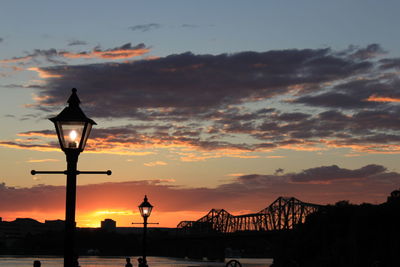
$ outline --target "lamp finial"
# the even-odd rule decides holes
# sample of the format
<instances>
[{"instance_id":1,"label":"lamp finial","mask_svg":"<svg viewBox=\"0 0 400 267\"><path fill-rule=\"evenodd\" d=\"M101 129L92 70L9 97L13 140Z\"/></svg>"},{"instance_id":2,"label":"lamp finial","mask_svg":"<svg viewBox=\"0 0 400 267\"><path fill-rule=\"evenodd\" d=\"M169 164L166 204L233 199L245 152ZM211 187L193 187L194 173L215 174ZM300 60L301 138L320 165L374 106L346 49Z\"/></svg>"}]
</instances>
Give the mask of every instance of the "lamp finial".
<instances>
[{"instance_id":1,"label":"lamp finial","mask_svg":"<svg viewBox=\"0 0 400 267\"><path fill-rule=\"evenodd\" d=\"M72 89L72 93L67 102L70 106L76 106L80 104L80 100L78 96L77 95L77 90L78 89L74 88Z\"/></svg>"}]
</instances>

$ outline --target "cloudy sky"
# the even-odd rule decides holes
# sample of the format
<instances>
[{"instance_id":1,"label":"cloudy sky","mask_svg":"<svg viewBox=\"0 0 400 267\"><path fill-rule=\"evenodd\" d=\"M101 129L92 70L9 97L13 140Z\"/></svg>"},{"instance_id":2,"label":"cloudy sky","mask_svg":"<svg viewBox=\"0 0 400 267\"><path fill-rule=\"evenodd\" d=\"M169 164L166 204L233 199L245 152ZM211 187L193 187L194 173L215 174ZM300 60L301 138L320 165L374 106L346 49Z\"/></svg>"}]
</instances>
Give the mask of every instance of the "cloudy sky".
<instances>
[{"instance_id":1,"label":"cloudy sky","mask_svg":"<svg viewBox=\"0 0 400 267\"><path fill-rule=\"evenodd\" d=\"M234 215L262 210L279 196L293 196L303 201L323 204L346 200L356 203L382 203L390 192L400 187L400 131L400 37L398 33L400 3L396 1L251 1L156 1L150 3L132 0L115 2L103 1L68 2L40 1L3 1L0 13L0 121L1 125L0 138L1 172L0 179L0 217L10 221L18 217L31 217L39 220L64 218L65 177L61 175L30 176L30 170L62 170L66 169L65 156L59 149L52 123L47 119L63 109L73 87L77 88L83 111L97 122L86 149L79 159L79 170L113 170L113 176L84 175L78 176L77 215L78 226L98 226L101 219L114 218L119 226L129 226L131 221L138 220L137 206L146 194L155 208L152 218L163 226L173 227L182 220L196 220L212 208L224 208Z\"/></svg>"}]
</instances>

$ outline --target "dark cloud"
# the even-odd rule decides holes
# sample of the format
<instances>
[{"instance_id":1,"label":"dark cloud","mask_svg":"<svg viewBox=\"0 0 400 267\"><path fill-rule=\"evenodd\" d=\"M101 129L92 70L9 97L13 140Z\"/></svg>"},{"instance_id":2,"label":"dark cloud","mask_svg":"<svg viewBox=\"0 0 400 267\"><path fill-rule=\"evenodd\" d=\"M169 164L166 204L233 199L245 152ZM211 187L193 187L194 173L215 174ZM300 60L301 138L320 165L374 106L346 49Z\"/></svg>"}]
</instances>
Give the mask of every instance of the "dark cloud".
<instances>
[{"instance_id":1,"label":"dark cloud","mask_svg":"<svg viewBox=\"0 0 400 267\"><path fill-rule=\"evenodd\" d=\"M48 130L44 130L40 131L31 131L19 133L19 136L52 136L56 133L54 131Z\"/></svg>"},{"instance_id":2,"label":"dark cloud","mask_svg":"<svg viewBox=\"0 0 400 267\"><path fill-rule=\"evenodd\" d=\"M55 49L51 48L52 49L34 49L32 53L28 53L24 56L18 57L14 57L10 59L8 59L0 60L1 63L16 63L25 64L32 61L36 63L39 63L38 59L43 59L48 62L55 64L65 64L65 62L60 60L59 61L59 57L62 57L62 53L61 53Z\"/></svg>"},{"instance_id":3,"label":"dark cloud","mask_svg":"<svg viewBox=\"0 0 400 267\"><path fill-rule=\"evenodd\" d=\"M71 40L68 44L68 46L74 46L83 45L87 45L87 42L79 40Z\"/></svg>"},{"instance_id":4,"label":"dark cloud","mask_svg":"<svg viewBox=\"0 0 400 267\"><path fill-rule=\"evenodd\" d=\"M127 43L123 45L118 47L103 50L100 46L96 46L92 51L85 51L77 53L69 52L63 52L62 55L67 58L90 58L113 59L126 59L142 55L150 51L143 43L137 45L133 47L131 43Z\"/></svg>"},{"instance_id":5,"label":"dark cloud","mask_svg":"<svg viewBox=\"0 0 400 267\"><path fill-rule=\"evenodd\" d=\"M392 109L394 110L383 111L377 110L373 110L369 111L369 110L359 112L353 115L353 120L354 126L353 126L355 130L377 129L386 130L400 130L400 119L398 115L398 109Z\"/></svg>"},{"instance_id":6,"label":"dark cloud","mask_svg":"<svg viewBox=\"0 0 400 267\"><path fill-rule=\"evenodd\" d=\"M400 58L388 58L380 60L381 66L380 64L380 68L384 70L393 69L399 69L400 67Z\"/></svg>"},{"instance_id":7,"label":"dark cloud","mask_svg":"<svg viewBox=\"0 0 400 267\"><path fill-rule=\"evenodd\" d=\"M305 50L292 50L272 51L260 53L256 52L245 52L233 54L209 55L196 55L189 53L168 56L163 58L118 64L105 64L70 66L66 69L62 67L48 67L41 70L51 76L60 76L48 80L49 90L42 91L42 95L51 95L46 104L58 103L65 98L65 89L70 87L70 81L75 80L77 89L82 88L81 95L93 103L92 114L99 117L133 117L139 108L171 108L172 113L179 109L188 114L208 112L212 108L221 108L229 104L237 104L260 99L267 99L279 94L283 94L289 91L291 87L300 84L307 89L319 87L321 82L330 82L350 76L360 72L367 71L372 65L367 62L354 62L349 59L333 56L329 49ZM114 110L112 115L106 110Z\"/></svg>"},{"instance_id":8,"label":"dark cloud","mask_svg":"<svg viewBox=\"0 0 400 267\"><path fill-rule=\"evenodd\" d=\"M400 80L397 74L393 73L382 73L378 75L371 72L370 77L365 77L358 79L354 79L340 83L325 90L325 92L317 94L312 93L304 96L301 96L294 100L293 103L299 103L310 106L329 108L337 108L350 110L365 109L387 109L396 99L400 99ZM392 101L389 99L385 101L374 100L380 97L392 98ZM393 63L387 63L387 64L394 68Z\"/></svg>"},{"instance_id":9,"label":"dark cloud","mask_svg":"<svg viewBox=\"0 0 400 267\"><path fill-rule=\"evenodd\" d=\"M161 24L155 23L149 23L147 24L140 24L129 27L130 30L135 31L146 32L152 30L159 29L161 26Z\"/></svg>"},{"instance_id":10,"label":"dark cloud","mask_svg":"<svg viewBox=\"0 0 400 267\"><path fill-rule=\"evenodd\" d=\"M336 147L348 147L354 150L369 152L391 153L396 151L396 146L400 140L400 119L396 110L379 111L367 110L358 112L351 115L334 110L325 111L315 114L297 112L285 113L272 109L261 109L252 112L234 107L221 112L207 113L203 118L209 121L208 126L201 122L193 123L184 121L178 124L170 124L171 114L158 114L158 120L154 119L155 114L151 114L153 119L146 122L107 128L94 128L91 138L96 143L103 146L89 145L87 150L101 150L122 144L133 149L138 146L156 147L161 146L178 145L197 150L214 151L226 149L230 150L235 149L243 153L281 148L299 150L317 148L322 145ZM40 136L48 135L47 131L19 133L20 137L33 135ZM15 145L20 141L14 141ZM140 115L145 118L145 114Z\"/></svg>"},{"instance_id":11,"label":"dark cloud","mask_svg":"<svg viewBox=\"0 0 400 267\"><path fill-rule=\"evenodd\" d=\"M144 146L151 148L163 147L173 145L183 146L192 150L213 151L224 150L237 150L243 153L283 148L297 150L317 149L322 146L335 147L348 147L354 150L367 152L392 153L396 151L400 138L400 120L397 109L381 110L365 110L350 115L336 110L329 110L314 114L298 112L283 112L273 109L262 109L250 111L243 108L231 107L222 112L220 111L205 113L203 117L206 122L202 121L195 123L191 120L178 123L170 123L174 116L185 116L181 114L176 114L157 112L136 114L136 118L144 118L141 123L130 124L107 128L94 128L91 137L94 145L88 145L87 151L95 150L100 151L114 147L125 146L134 150L140 149ZM19 136L43 136L48 135L47 131L21 132ZM5 141L2 145L8 145L12 142L16 145L21 141ZM151 116L152 120L145 121L146 116ZM22 149L27 143L21 142Z\"/></svg>"},{"instance_id":12,"label":"dark cloud","mask_svg":"<svg viewBox=\"0 0 400 267\"><path fill-rule=\"evenodd\" d=\"M54 64L65 64L65 62L57 59L55 59L63 54L59 52L55 49L49 49L45 50L39 49L35 49L33 52L33 53L27 55L28 57L35 58L41 57L45 59L47 61Z\"/></svg>"},{"instance_id":13,"label":"dark cloud","mask_svg":"<svg viewBox=\"0 0 400 267\"><path fill-rule=\"evenodd\" d=\"M278 120L287 121L301 121L306 119L310 117L312 115L299 112L295 112L297 113L286 113L280 114L277 118Z\"/></svg>"},{"instance_id":14,"label":"dark cloud","mask_svg":"<svg viewBox=\"0 0 400 267\"><path fill-rule=\"evenodd\" d=\"M396 172L389 172L385 167L380 165L371 164L357 169L348 169L339 167L335 165L331 166L324 166L307 169L297 173L280 174L280 175L251 174L238 177L234 182L221 185L216 189L221 192L224 191L228 194L236 194L242 197L252 194L257 195L264 193L274 195L295 196L300 199L317 203L332 203L336 202L334 199L346 198L355 202L368 202L380 195L381 199L380 202L385 200L386 193L399 186L400 182L400 174ZM368 201L365 197L369 194Z\"/></svg>"},{"instance_id":15,"label":"dark cloud","mask_svg":"<svg viewBox=\"0 0 400 267\"><path fill-rule=\"evenodd\" d=\"M253 129L253 133L262 138L262 134L266 132L270 135L281 136L288 136L294 138L300 138L311 141L315 138L330 138L333 140L350 140L352 137L357 138L365 144L376 144L376 141L380 140L379 144L383 142L388 144L396 141L399 136L400 124L400 120L395 111L363 111L350 115L346 115L340 112L331 110L317 114L312 117L283 124L277 123L274 117L269 118L258 128Z\"/></svg>"},{"instance_id":16,"label":"dark cloud","mask_svg":"<svg viewBox=\"0 0 400 267\"><path fill-rule=\"evenodd\" d=\"M352 47L344 51L334 51L327 49L280 50L263 52L245 52L215 55L197 55L190 53L177 54L159 58L116 63L107 63L70 66L55 66L37 69L46 83L37 88L38 101L35 106L46 113L56 112L69 96L71 84L78 89L84 111L92 117L116 119L128 118L148 127L131 133L131 138L117 133L118 139L127 144L137 145L145 143L155 145L154 140L167 144L184 144L192 148L207 150L234 149L245 151L261 151L280 148L300 150L327 147L348 147L354 150L367 152L392 153L398 150L395 145L399 137L399 109L391 102L400 100L400 83L393 61L373 59L384 50L374 44L364 48ZM149 50L144 44L133 45L128 43L118 47L103 50L98 47L89 52L83 52L67 55L73 57L124 57L126 53L144 53ZM122 134L125 126L130 131L131 125L117 127ZM157 125L169 125L168 129L160 130ZM386 66L383 72L379 69L386 64L393 67ZM105 134L107 129L101 129Z\"/></svg>"},{"instance_id":17,"label":"dark cloud","mask_svg":"<svg viewBox=\"0 0 400 267\"><path fill-rule=\"evenodd\" d=\"M358 169L350 170L351 169L340 168L336 165L329 166L325 166L304 170L300 173L291 175L291 179L296 182L325 181L329 181L343 179L358 179L379 178L379 175L383 174L387 172L386 168L380 165L371 164ZM397 173L397 178L400 178L400 177Z\"/></svg>"},{"instance_id":18,"label":"dark cloud","mask_svg":"<svg viewBox=\"0 0 400 267\"><path fill-rule=\"evenodd\" d=\"M357 50L350 56L353 57L353 58L363 60L373 58L378 56L383 55L387 53L379 44L371 44L364 48L360 48Z\"/></svg>"},{"instance_id":19,"label":"dark cloud","mask_svg":"<svg viewBox=\"0 0 400 267\"><path fill-rule=\"evenodd\" d=\"M47 211L56 209L62 206L64 201L58 195L64 195L64 188L62 187L43 185L36 186L32 188L23 188L9 187L4 184L6 183L0 183L0 209L2 213L7 212L11 212L25 210L42 210Z\"/></svg>"},{"instance_id":20,"label":"dark cloud","mask_svg":"<svg viewBox=\"0 0 400 267\"><path fill-rule=\"evenodd\" d=\"M312 114L299 112L293 113L282 113L276 110L265 116L255 116L256 112L252 113L253 116L247 116L241 120L239 115L225 114L221 114L219 119L214 119L214 126L210 129L212 133L227 134L243 134L254 137L257 140L270 142L251 146L256 150L261 149L266 145L272 148L278 148L283 146L298 149L324 144L330 146L345 146L367 151L367 147L378 152L383 152L387 149L386 145L396 145L399 139L400 121L397 109L389 109L387 110L365 110L350 115L334 110L325 111L311 115ZM391 148L396 150L395 146Z\"/></svg>"},{"instance_id":21,"label":"dark cloud","mask_svg":"<svg viewBox=\"0 0 400 267\"><path fill-rule=\"evenodd\" d=\"M155 147L160 146L174 145L178 144L203 150L235 149L244 150L252 150L255 148L250 145L242 143L233 143L219 139L217 140L212 140L212 138L201 138L202 130L199 128L179 126L147 125L128 125L126 126L101 129L97 128L93 129L93 133L90 138L102 144L108 144L113 147L113 143L117 144L138 145L151 145ZM97 149L95 144L93 147L89 147L89 149Z\"/></svg>"},{"instance_id":22,"label":"dark cloud","mask_svg":"<svg viewBox=\"0 0 400 267\"><path fill-rule=\"evenodd\" d=\"M44 89L47 87L45 86L44 86L36 84L25 85L17 84L9 84L5 85L2 85L2 87L7 88L12 88L10 89L19 88L23 88L40 89Z\"/></svg>"},{"instance_id":23,"label":"dark cloud","mask_svg":"<svg viewBox=\"0 0 400 267\"><path fill-rule=\"evenodd\" d=\"M58 143L57 145L54 141L52 144L38 144L28 143L30 144L25 143L10 141L0 141L0 146L13 148L22 149L28 149L42 151L49 151L54 150L58 148Z\"/></svg>"},{"instance_id":24,"label":"dark cloud","mask_svg":"<svg viewBox=\"0 0 400 267\"><path fill-rule=\"evenodd\" d=\"M4 41L4 39L2 38L0 38L0 43Z\"/></svg>"},{"instance_id":25,"label":"dark cloud","mask_svg":"<svg viewBox=\"0 0 400 267\"><path fill-rule=\"evenodd\" d=\"M105 153L112 151L111 149L128 148L132 151L143 151L143 147L162 147L174 145L189 147L192 149L205 151L224 150L231 150L250 151L256 148L251 145L243 143L234 143L218 139L215 140L211 137L201 137L202 129L186 126L141 125L126 125L121 127L99 128L94 128L91 134L90 141L84 150L89 152L102 151ZM37 150L57 148L55 140L50 143L33 140L33 142L19 141L0 141L0 146ZM42 131L31 131L19 133L19 137L43 137L55 139L55 131L44 130Z\"/></svg>"},{"instance_id":26,"label":"dark cloud","mask_svg":"<svg viewBox=\"0 0 400 267\"><path fill-rule=\"evenodd\" d=\"M315 106L333 108L351 108L349 109L358 108L362 108L376 106L376 103L367 102L362 99L347 94L331 92L313 96L304 96L299 98L294 102L304 104L311 106Z\"/></svg>"},{"instance_id":27,"label":"dark cloud","mask_svg":"<svg viewBox=\"0 0 400 267\"><path fill-rule=\"evenodd\" d=\"M134 46L130 43L123 44L124 45L109 49L103 49L99 46L94 47L92 51L71 52L64 50L58 50L53 48L45 50L41 49L36 49L32 52L20 57L15 57L8 59L0 60L0 63L13 63L26 64L31 63L40 64L40 58L50 63L58 65L65 65L67 62L60 60L63 59L73 59L80 58L91 59L96 58L112 60L115 59L128 59L134 57L140 56L149 52L149 48L147 48L144 43L140 43Z\"/></svg>"}]
</instances>

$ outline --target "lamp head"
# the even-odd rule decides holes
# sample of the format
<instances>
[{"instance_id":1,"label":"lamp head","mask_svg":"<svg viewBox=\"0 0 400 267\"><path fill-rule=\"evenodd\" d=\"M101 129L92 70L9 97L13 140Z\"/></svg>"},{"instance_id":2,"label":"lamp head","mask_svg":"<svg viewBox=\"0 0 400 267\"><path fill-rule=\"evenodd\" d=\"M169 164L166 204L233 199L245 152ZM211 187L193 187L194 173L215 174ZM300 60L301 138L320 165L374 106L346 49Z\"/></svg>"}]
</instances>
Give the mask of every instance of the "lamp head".
<instances>
[{"instance_id":1,"label":"lamp head","mask_svg":"<svg viewBox=\"0 0 400 267\"><path fill-rule=\"evenodd\" d=\"M144 201L139 205L139 209L142 217L145 218L149 217L151 213L153 206L149 203L146 195L145 194Z\"/></svg>"},{"instance_id":2,"label":"lamp head","mask_svg":"<svg viewBox=\"0 0 400 267\"><path fill-rule=\"evenodd\" d=\"M93 120L87 117L83 112L79 106L80 102L79 98L77 95L77 90L73 87L72 93L67 102L68 106L63 109L58 115L49 119L54 123L59 141L61 149L65 152L71 151L75 151L82 152L84 149L91 130L92 126L96 124Z\"/></svg>"}]
</instances>

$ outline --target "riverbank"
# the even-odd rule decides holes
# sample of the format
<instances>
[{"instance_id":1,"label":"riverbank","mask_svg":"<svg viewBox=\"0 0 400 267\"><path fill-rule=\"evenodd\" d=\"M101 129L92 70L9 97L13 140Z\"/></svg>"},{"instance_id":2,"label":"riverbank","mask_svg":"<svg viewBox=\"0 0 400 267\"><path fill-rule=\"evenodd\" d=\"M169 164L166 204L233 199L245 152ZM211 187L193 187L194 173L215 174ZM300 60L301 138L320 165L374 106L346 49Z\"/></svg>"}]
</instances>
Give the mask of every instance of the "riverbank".
<instances>
[{"instance_id":1,"label":"riverbank","mask_svg":"<svg viewBox=\"0 0 400 267\"><path fill-rule=\"evenodd\" d=\"M40 260L42 264L42 267L63 267L63 260L61 257L43 256L0 256L0 267L23 267L32 266L34 260ZM224 267L226 262L231 259L226 259L225 263L219 262L197 261L177 258L163 257L147 257L149 267L186 267L190 266L201 267ZM112 267L125 266L125 257L108 257L86 256L80 258L79 261L81 267ZM260 258L262 259L241 258L237 259L241 262L243 267L269 267L272 263L272 259ZM131 259L135 266L137 265L135 261L140 256L132 256Z\"/></svg>"}]
</instances>

